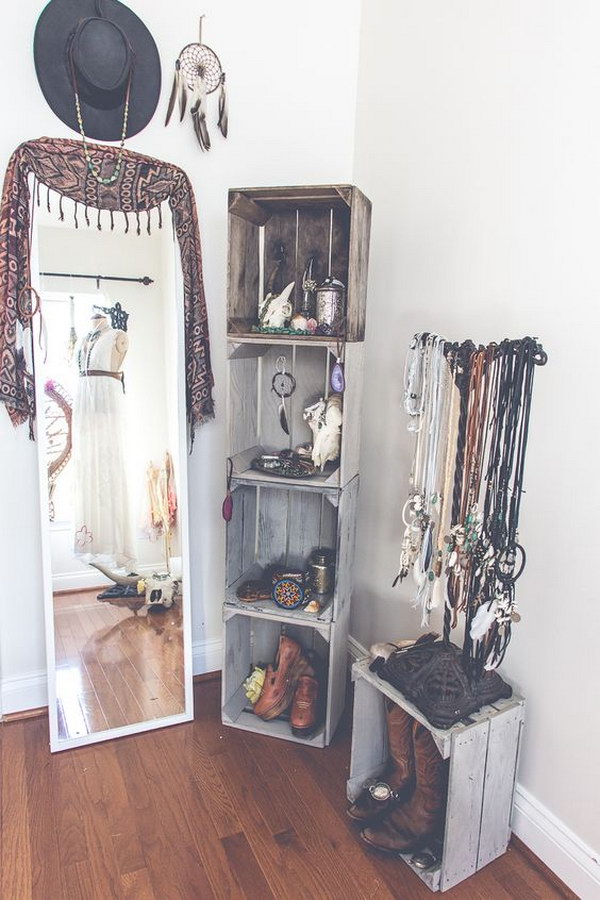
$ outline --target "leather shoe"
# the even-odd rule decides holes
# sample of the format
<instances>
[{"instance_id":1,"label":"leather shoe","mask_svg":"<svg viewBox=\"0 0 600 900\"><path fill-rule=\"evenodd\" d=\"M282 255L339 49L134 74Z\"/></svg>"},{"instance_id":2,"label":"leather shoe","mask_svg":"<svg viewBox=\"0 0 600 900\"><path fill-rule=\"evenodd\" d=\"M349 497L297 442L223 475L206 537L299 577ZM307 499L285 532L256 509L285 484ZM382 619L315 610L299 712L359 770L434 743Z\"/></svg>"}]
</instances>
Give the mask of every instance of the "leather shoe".
<instances>
[{"instance_id":1,"label":"leather shoe","mask_svg":"<svg viewBox=\"0 0 600 900\"><path fill-rule=\"evenodd\" d=\"M265 720L271 720L280 715L290 706L299 677L304 674L314 675L314 671L304 656L300 644L286 635L281 635L275 664L267 666L262 692L254 708L254 713Z\"/></svg>"},{"instance_id":2,"label":"leather shoe","mask_svg":"<svg viewBox=\"0 0 600 900\"><path fill-rule=\"evenodd\" d=\"M290 723L293 735L300 737L310 737L317 729L319 722L318 710L319 692L319 685L317 679L309 675L301 675L298 681L293 700L290 717Z\"/></svg>"}]
</instances>

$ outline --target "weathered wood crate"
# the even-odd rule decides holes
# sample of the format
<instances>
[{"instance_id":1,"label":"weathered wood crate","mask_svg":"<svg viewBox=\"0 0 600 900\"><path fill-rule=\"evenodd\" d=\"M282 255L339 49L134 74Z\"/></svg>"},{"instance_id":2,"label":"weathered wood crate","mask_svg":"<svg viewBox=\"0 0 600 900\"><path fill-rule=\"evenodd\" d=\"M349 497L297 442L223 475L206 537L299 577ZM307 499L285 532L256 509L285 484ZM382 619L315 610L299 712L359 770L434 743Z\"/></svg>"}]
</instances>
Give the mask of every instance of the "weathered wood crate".
<instances>
[{"instance_id":1,"label":"weathered wood crate","mask_svg":"<svg viewBox=\"0 0 600 900\"><path fill-rule=\"evenodd\" d=\"M370 660L362 660L354 664L352 672L355 689L351 766L346 789L350 802L358 797L366 780L380 775L385 770L389 757L384 697L388 697L428 728L443 758L449 760L448 798L441 856L436 845L428 849L439 860L428 870L418 869L411 861L412 853L401 857L433 891L446 891L506 852L511 832L510 822L521 733L524 716L524 700L516 696L489 705L446 730L434 728L417 708L395 689L368 669Z\"/></svg>"},{"instance_id":2,"label":"weathered wood crate","mask_svg":"<svg viewBox=\"0 0 600 900\"><path fill-rule=\"evenodd\" d=\"M287 483L257 483L236 478L233 482L233 516L227 527L226 579L225 608L235 608L250 615L258 613L293 622L299 620L323 623L340 620L350 601L356 520L356 509L359 479L357 475L343 490L313 486L306 479L301 486ZM271 600L255 602L251 606L237 599L236 591L243 582L260 578L267 567L274 565L286 568L304 568L311 553L317 546L334 550L336 563L333 594L321 596L321 613L306 613L301 607L297 610L282 609Z\"/></svg>"},{"instance_id":3,"label":"weathered wood crate","mask_svg":"<svg viewBox=\"0 0 600 900\"><path fill-rule=\"evenodd\" d=\"M258 300L264 298L265 284L273 265L273 244L284 243L287 255L279 274L284 285L295 280L296 291L300 292L304 267L309 257L315 254L314 277L320 283L328 274L329 256L332 260L332 273L347 286L347 318L346 339L351 342L364 340L366 294L371 208L370 202L357 187L350 185L321 185L313 186L232 189L229 193L228 335L249 335L256 320ZM271 340L277 341L280 335L272 335ZM330 230L332 212L334 226Z\"/></svg>"},{"instance_id":4,"label":"weathered wood crate","mask_svg":"<svg viewBox=\"0 0 600 900\"><path fill-rule=\"evenodd\" d=\"M337 344L328 338L257 335L241 338L228 337L228 388L229 454L233 461L233 476L243 476L251 480L268 483L278 479L251 468L252 459L266 452L277 452L312 440L312 432L303 417L304 408L330 395L330 376L337 357ZM344 369L346 384L343 400L343 418L340 460L327 465L323 474L309 479L312 486L342 487L355 477L359 469L360 429L361 425L364 345L360 342L346 344L344 350ZM277 358L284 355L286 370L294 376L296 383L295 392L285 401L290 435L283 433L279 417L280 398L271 389ZM281 338L274 343L273 337Z\"/></svg>"},{"instance_id":5,"label":"weathered wood crate","mask_svg":"<svg viewBox=\"0 0 600 900\"><path fill-rule=\"evenodd\" d=\"M267 612L261 613L255 610L239 611L225 606L224 611L224 641L225 651L222 678L222 720L224 724L252 732L318 747L326 747L330 743L344 708L346 680L345 652L348 628L348 613L344 614L336 623L310 623L303 619L284 620ZM324 679L321 685L325 692L322 698L323 712L321 725L315 734L307 738L293 736L287 715L265 722L254 714L251 703L247 699L241 684L255 665L274 661L282 631L300 643L305 650L312 650L319 658Z\"/></svg>"}]
</instances>

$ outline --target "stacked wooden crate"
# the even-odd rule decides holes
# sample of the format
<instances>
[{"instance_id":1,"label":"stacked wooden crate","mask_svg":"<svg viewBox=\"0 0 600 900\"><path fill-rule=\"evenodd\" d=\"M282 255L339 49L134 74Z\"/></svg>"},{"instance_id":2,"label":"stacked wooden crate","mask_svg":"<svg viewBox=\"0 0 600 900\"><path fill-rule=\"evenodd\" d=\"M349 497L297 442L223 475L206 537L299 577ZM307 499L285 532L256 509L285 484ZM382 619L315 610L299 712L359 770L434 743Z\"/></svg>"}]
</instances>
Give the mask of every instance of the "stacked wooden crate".
<instances>
[{"instance_id":1,"label":"stacked wooden crate","mask_svg":"<svg viewBox=\"0 0 600 900\"><path fill-rule=\"evenodd\" d=\"M366 781L385 772L389 757L384 697L388 697L428 728L442 757L449 760L448 798L443 839L434 843L428 848L436 862L427 869L421 869L411 853L402 857L433 891L446 891L506 852L511 832L510 823L525 701L516 695L487 706L446 730L433 727L421 712L397 690L369 670L369 660L361 660L353 665L354 697L354 712L350 776L347 785L348 799L352 802L359 796Z\"/></svg>"},{"instance_id":2,"label":"stacked wooden crate","mask_svg":"<svg viewBox=\"0 0 600 900\"><path fill-rule=\"evenodd\" d=\"M329 745L344 707L346 653L351 593L359 462L365 308L371 204L355 186L333 186L241 189L229 191L228 342L228 454L232 460L233 516L227 527L226 578L224 613L223 723L232 726L321 747ZM319 655L326 676L323 726L309 739L294 736L286 718L264 721L255 716L243 690L243 682L255 664L274 661L282 631ZM331 272L347 286L345 335L340 347L335 336L276 334L255 332L259 299L264 297L275 244L282 243L287 251L278 276L283 285L295 281L296 303L301 296L303 271L310 256L317 252L313 276L320 283ZM292 448L311 439L311 432L303 417L304 407L329 394L331 371L341 349L347 386L343 398L343 420L340 459L309 479L287 479L255 470L250 463L262 453ZM238 601L236 591L243 582L257 578L269 566L305 568L312 549L323 547L335 550L335 584L331 595L323 597L320 613L281 609L272 600L250 604ZM286 404L290 436L282 431L278 413L279 398L270 389L277 359L283 355L297 385Z\"/></svg>"}]
</instances>

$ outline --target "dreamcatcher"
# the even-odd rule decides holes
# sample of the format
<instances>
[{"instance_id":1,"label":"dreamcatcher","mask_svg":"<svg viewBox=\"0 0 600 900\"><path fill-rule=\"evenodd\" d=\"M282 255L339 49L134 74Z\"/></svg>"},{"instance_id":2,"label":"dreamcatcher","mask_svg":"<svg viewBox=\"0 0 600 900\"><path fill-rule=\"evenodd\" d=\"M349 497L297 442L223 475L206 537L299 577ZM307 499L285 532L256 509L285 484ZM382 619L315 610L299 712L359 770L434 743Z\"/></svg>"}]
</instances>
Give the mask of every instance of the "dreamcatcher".
<instances>
[{"instance_id":1,"label":"dreamcatcher","mask_svg":"<svg viewBox=\"0 0 600 900\"><path fill-rule=\"evenodd\" d=\"M218 57L214 51L202 42L202 20L205 16L200 16L199 41L185 46L181 52L175 64L174 80L165 122L165 127L169 122L176 104L178 101L180 122L183 120L189 100L189 107L197 139L202 150L210 150L211 144L207 122L207 96L219 88L218 117L217 125L223 136L227 138L228 128L228 117L226 87L226 77Z\"/></svg>"},{"instance_id":2,"label":"dreamcatcher","mask_svg":"<svg viewBox=\"0 0 600 900\"><path fill-rule=\"evenodd\" d=\"M53 498L57 479L68 463L71 457L72 443L71 425L72 419L72 401L65 389L58 382L50 380L45 383L45 391L46 401L44 413L44 418L46 434L46 447L49 505L49 521L54 521L55 514Z\"/></svg>"}]
</instances>

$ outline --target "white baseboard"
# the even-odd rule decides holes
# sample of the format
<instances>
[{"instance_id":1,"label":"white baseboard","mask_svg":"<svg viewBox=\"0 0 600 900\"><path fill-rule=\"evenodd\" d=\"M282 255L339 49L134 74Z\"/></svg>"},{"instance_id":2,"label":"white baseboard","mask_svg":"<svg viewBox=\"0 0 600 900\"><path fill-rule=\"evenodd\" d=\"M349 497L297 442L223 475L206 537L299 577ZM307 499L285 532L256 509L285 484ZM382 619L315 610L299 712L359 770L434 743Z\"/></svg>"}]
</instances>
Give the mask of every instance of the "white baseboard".
<instances>
[{"instance_id":1,"label":"white baseboard","mask_svg":"<svg viewBox=\"0 0 600 900\"><path fill-rule=\"evenodd\" d=\"M524 788L517 783L512 820L512 831L562 880L583 900L600 900L600 857L560 820ZM348 651L350 664L368 655L367 649L353 637L348 636Z\"/></svg>"},{"instance_id":2,"label":"white baseboard","mask_svg":"<svg viewBox=\"0 0 600 900\"><path fill-rule=\"evenodd\" d=\"M524 788L517 783L516 789L512 821L513 832L562 880L583 900L598 900L600 896L600 865L599 854L595 852L576 835L560 820Z\"/></svg>"},{"instance_id":3,"label":"white baseboard","mask_svg":"<svg viewBox=\"0 0 600 900\"><path fill-rule=\"evenodd\" d=\"M48 705L47 688L47 680L46 669L2 679L0 705L3 715L44 707Z\"/></svg>"},{"instance_id":4,"label":"white baseboard","mask_svg":"<svg viewBox=\"0 0 600 900\"><path fill-rule=\"evenodd\" d=\"M353 637L349 634L347 643L349 658L350 656L350 664L352 664L360 659L362 659L368 655L367 649Z\"/></svg>"},{"instance_id":5,"label":"white baseboard","mask_svg":"<svg viewBox=\"0 0 600 900\"><path fill-rule=\"evenodd\" d=\"M26 674L2 679L0 687L0 709L3 715L15 713L47 706L48 702L46 670L39 670ZM220 670L222 665L222 642L220 638L206 641L197 641L192 644L192 655L193 675L199 675Z\"/></svg>"},{"instance_id":6,"label":"white baseboard","mask_svg":"<svg viewBox=\"0 0 600 900\"><path fill-rule=\"evenodd\" d=\"M222 670L222 641L220 638L211 640L196 642L192 644L193 666L193 675L199 675Z\"/></svg>"}]
</instances>

